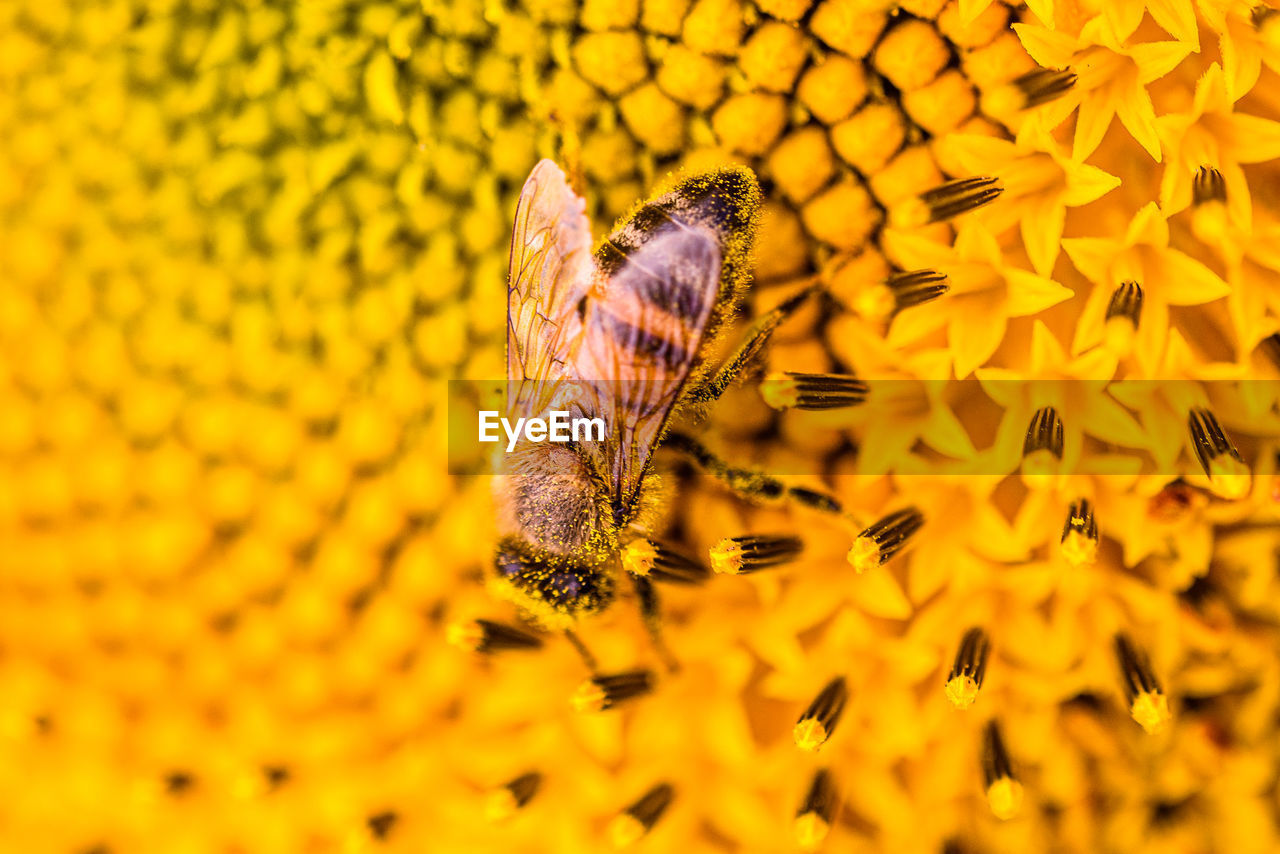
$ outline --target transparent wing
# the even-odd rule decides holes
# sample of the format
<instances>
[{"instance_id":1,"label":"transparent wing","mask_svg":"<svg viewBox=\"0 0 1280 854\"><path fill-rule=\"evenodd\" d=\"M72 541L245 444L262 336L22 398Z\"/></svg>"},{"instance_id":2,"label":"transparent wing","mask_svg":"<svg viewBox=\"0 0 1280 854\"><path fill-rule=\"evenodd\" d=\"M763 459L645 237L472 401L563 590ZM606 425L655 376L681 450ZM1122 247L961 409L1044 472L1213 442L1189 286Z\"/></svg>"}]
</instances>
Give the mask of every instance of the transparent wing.
<instances>
[{"instance_id":1,"label":"transparent wing","mask_svg":"<svg viewBox=\"0 0 1280 854\"><path fill-rule=\"evenodd\" d=\"M698 355L720 286L721 250L716 232L665 215L662 221L616 242L613 238L605 247L627 246L626 251L618 253L610 277L600 280L586 307L581 338L574 360L581 381L582 399L579 405L582 416L604 419L606 442L583 447L612 486L614 515L620 523L631 510L651 456Z\"/></svg>"},{"instance_id":2,"label":"transparent wing","mask_svg":"<svg viewBox=\"0 0 1280 854\"><path fill-rule=\"evenodd\" d=\"M509 265L507 359L508 411L520 415L540 414L576 376L569 353L584 328L578 309L589 288L594 267L591 255L590 225L585 213L585 200L572 191L561 169L545 158L535 166L523 187L516 210Z\"/></svg>"}]
</instances>

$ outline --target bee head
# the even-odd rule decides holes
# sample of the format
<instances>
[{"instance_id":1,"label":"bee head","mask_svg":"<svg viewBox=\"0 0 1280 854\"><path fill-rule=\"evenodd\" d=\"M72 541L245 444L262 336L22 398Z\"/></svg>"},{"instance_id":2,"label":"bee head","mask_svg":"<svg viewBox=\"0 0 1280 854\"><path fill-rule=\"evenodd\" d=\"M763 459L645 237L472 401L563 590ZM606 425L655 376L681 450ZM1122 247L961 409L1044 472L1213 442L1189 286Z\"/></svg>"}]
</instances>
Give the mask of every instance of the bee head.
<instances>
[{"instance_id":1,"label":"bee head","mask_svg":"<svg viewBox=\"0 0 1280 854\"><path fill-rule=\"evenodd\" d=\"M548 628L570 627L577 618L603 610L613 599L613 584L604 564L587 562L568 557L538 554L513 539L508 539L499 543L494 560L495 577L494 583L498 593L528 611Z\"/></svg>"}]
</instances>

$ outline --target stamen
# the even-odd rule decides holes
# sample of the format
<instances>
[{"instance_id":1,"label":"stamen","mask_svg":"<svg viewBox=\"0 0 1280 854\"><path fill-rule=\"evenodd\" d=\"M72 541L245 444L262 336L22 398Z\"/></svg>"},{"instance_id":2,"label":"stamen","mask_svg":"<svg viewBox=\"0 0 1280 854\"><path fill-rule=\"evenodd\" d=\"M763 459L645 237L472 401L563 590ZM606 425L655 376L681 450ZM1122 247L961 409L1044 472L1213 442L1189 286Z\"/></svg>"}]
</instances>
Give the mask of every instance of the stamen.
<instances>
[{"instance_id":1,"label":"stamen","mask_svg":"<svg viewBox=\"0 0 1280 854\"><path fill-rule=\"evenodd\" d=\"M703 582L711 575L706 568L687 556L681 554L662 544L643 539L632 542L623 548L621 557L624 569L635 576L648 577L655 581L683 584L698 584Z\"/></svg>"},{"instance_id":2,"label":"stamen","mask_svg":"<svg viewBox=\"0 0 1280 854\"><path fill-rule=\"evenodd\" d=\"M1045 406L1035 412L1029 425L1024 441L1022 471L1028 478L1043 478L1055 473L1062 458L1064 441L1062 420L1053 406Z\"/></svg>"},{"instance_id":3,"label":"stamen","mask_svg":"<svg viewBox=\"0 0 1280 854\"><path fill-rule=\"evenodd\" d=\"M984 780L988 802L996 817L1006 821L1018 812L1023 796L1022 786L1015 776L997 723L993 719L987 725L984 731L984 740L982 761Z\"/></svg>"},{"instance_id":4,"label":"stamen","mask_svg":"<svg viewBox=\"0 0 1280 854\"><path fill-rule=\"evenodd\" d=\"M794 727L793 734L796 745L804 750L817 751L833 733L846 704L848 695L845 680L841 677L836 677L827 684L802 715Z\"/></svg>"},{"instance_id":5,"label":"stamen","mask_svg":"<svg viewBox=\"0 0 1280 854\"><path fill-rule=\"evenodd\" d=\"M1193 180L1193 203L1198 206L1210 202L1226 202L1226 186L1222 175L1217 169L1207 166L1199 166Z\"/></svg>"},{"instance_id":6,"label":"stamen","mask_svg":"<svg viewBox=\"0 0 1280 854\"><path fill-rule=\"evenodd\" d=\"M393 811L385 811L366 817L366 824L373 838L380 841L385 841L399 820L399 814Z\"/></svg>"},{"instance_id":7,"label":"stamen","mask_svg":"<svg viewBox=\"0 0 1280 854\"><path fill-rule=\"evenodd\" d=\"M180 796L191 790L195 784L195 778L190 774L184 771L175 771L166 775L163 780L166 792L171 795Z\"/></svg>"},{"instance_id":8,"label":"stamen","mask_svg":"<svg viewBox=\"0 0 1280 854\"><path fill-rule=\"evenodd\" d=\"M281 787L290 780L290 772L286 767L280 766L266 766L262 770L267 786L267 791L273 791Z\"/></svg>"},{"instance_id":9,"label":"stamen","mask_svg":"<svg viewBox=\"0 0 1280 854\"><path fill-rule=\"evenodd\" d=\"M585 680L574 693L571 702L577 711L602 711L612 709L621 703L648 693L653 689L654 675L651 670L634 670L611 675L597 675Z\"/></svg>"},{"instance_id":10,"label":"stamen","mask_svg":"<svg viewBox=\"0 0 1280 854\"><path fill-rule=\"evenodd\" d=\"M506 820L522 808L535 796L541 785L542 775L537 772L528 772L509 781L491 792L486 802L485 813L490 822L496 823Z\"/></svg>"},{"instance_id":11,"label":"stamen","mask_svg":"<svg viewBox=\"0 0 1280 854\"><path fill-rule=\"evenodd\" d=\"M917 306L933 300L948 292L947 278L944 274L927 269L905 272L894 272L884 284L892 291L896 310Z\"/></svg>"},{"instance_id":12,"label":"stamen","mask_svg":"<svg viewBox=\"0 0 1280 854\"><path fill-rule=\"evenodd\" d=\"M1115 635L1115 647L1124 683L1125 695L1131 714L1147 733L1154 734L1160 732L1167 724L1171 718L1168 700L1153 672L1145 653L1134 645L1123 633Z\"/></svg>"},{"instance_id":13,"label":"stamen","mask_svg":"<svg viewBox=\"0 0 1280 854\"><path fill-rule=\"evenodd\" d=\"M632 845L650 831L663 814L669 805L674 793L673 787L665 782L655 786L638 800L623 810L611 823L609 833L614 846L620 849Z\"/></svg>"},{"instance_id":14,"label":"stamen","mask_svg":"<svg viewBox=\"0 0 1280 854\"><path fill-rule=\"evenodd\" d=\"M1071 504L1064 525L1061 540L1061 549L1064 556L1071 565L1076 567L1096 563L1099 536L1092 505L1087 499L1081 498Z\"/></svg>"},{"instance_id":15,"label":"stamen","mask_svg":"<svg viewBox=\"0 0 1280 854\"><path fill-rule=\"evenodd\" d=\"M996 86L982 94L981 105L984 112L995 117L1007 116L1045 104L1062 96L1076 84L1077 75L1070 68L1058 69L1040 68L1022 75L1003 85Z\"/></svg>"},{"instance_id":16,"label":"stamen","mask_svg":"<svg viewBox=\"0 0 1280 854\"><path fill-rule=\"evenodd\" d=\"M865 400L868 390L866 383L850 375L785 372L776 372L768 375L763 382L761 388L762 397L770 407L780 410L791 408L802 410L828 410L856 406Z\"/></svg>"},{"instance_id":17,"label":"stamen","mask_svg":"<svg viewBox=\"0 0 1280 854\"><path fill-rule=\"evenodd\" d=\"M949 219L975 209L991 202L1003 191L995 177L973 177L951 181L918 195L899 202L890 209L890 226L897 228L913 228Z\"/></svg>"},{"instance_id":18,"label":"stamen","mask_svg":"<svg viewBox=\"0 0 1280 854\"><path fill-rule=\"evenodd\" d=\"M621 559L624 570L633 575L647 577L656 562L658 553L656 545L644 538L627 544L621 551Z\"/></svg>"},{"instance_id":19,"label":"stamen","mask_svg":"<svg viewBox=\"0 0 1280 854\"><path fill-rule=\"evenodd\" d=\"M944 689L948 698L958 709L967 709L975 702L983 681L990 645L989 640L984 630L978 627L972 627L964 634Z\"/></svg>"},{"instance_id":20,"label":"stamen","mask_svg":"<svg viewBox=\"0 0 1280 854\"><path fill-rule=\"evenodd\" d=\"M488 653L503 650L540 648L544 642L539 636L517 627L482 619L476 619L467 622L451 624L447 631L447 640L453 646L475 652Z\"/></svg>"},{"instance_id":21,"label":"stamen","mask_svg":"<svg viewBox=\"0 0 1280 854\"><path fill-rule=\"evenodd\" d=\"M803 544L799 537L791 536L772 536L764 535L726 538L711 549L710 556L713 572L727 574L745 574L775 567L793 559L801 552Z\"/></svg>"},{"instance_id":22,"label":"stamen","mask_svg":"<svg viewBox=\"0 0 1280 854\"><path fill-rule=\"evenodd\" d=\"M1251 486L1251 475L1247 466L1222 429L1216 417L1206 408L1194 408L1189 414L1189 428L1193 447L1198 460L1209 479L1211 489L1221 497L1233 500L1241 498L1248 494Z\"/></svg>"},{"instance_id":23,"label":"stamen","mask_svg":"<svg viewBox=\"0 0 1280 854\"><path fill-rule=\"evenodd\" d=\"M1251 23L1257 29L1262 29L1263 26L1275 18L1280 11L1264 5L1257 5L1251 11Z\"/></svg>"},{"instance_id":24,"label":"stamen","mask_svg":"<svg viewBox=\"0 0 1280 854\"><path fill-rule=\"evenodd\" d=\"M895 512L877 521L858 535L848 555L848 560L859 573L882 565L898 553L924 524L924 517L916 507L910 507Z\"/></svg>"},{"instance_id":25,"label":"stamen","mask_svg":"<svg viewBox=\"0 0 1280 854\"><path fill-rule=\"evenodd\" d=\"M854 299L854 309L862 316L881 321L887 321L899 311L928 302L941 296L949 290L946 276L933 270L922 269L908 272L894 272L886 279L862 289Z\"/></svg>"},{"instance_id":26,"label":"stamen","mask_svg":"<svg viewBox=\"0 0 1280 854\"><path fill-rule=\"evenodd\" d=\"M1062 96L1074 86L1078 76L1069 68L1062 69L1038 69L1014 79L1011 83L1023 94L1024 100L1023 109L1027 109L1045 104Z\"/></svg>"},{"instance_id":27,"label":"stamen","mask_svg":"<svg viewBox=\"0 0 1280 854\"><path fill-rule=\"evenodd\" d=\"M1142 309L1144 296L1141 286L1135 281L1125 281L1111 295L1105 314L1105 343L1109 351L1115 355L1122 358L1131 351Z\"/></svg>"},{"instance_id":28,"label":"stamen","mask_svg":"<svg viewBox=\"0 0 1280 854\"><path fill-rule=\"evenodd\" d=\"M797 843L802 850L809 851L816 850L828 834L838 803L834 782L829 771L824 768L818 770L815 774L807 794L797 813L794 826Z\"/></svg>"}]
</instances>

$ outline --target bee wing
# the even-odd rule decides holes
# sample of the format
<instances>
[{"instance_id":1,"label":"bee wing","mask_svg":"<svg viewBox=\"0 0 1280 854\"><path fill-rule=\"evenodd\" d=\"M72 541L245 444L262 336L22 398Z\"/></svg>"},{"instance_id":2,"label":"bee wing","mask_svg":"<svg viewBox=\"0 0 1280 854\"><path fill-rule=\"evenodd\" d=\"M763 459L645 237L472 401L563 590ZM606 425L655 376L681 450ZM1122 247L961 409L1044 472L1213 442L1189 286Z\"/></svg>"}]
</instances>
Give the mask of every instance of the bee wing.
<instances>
[{"instance_id":1,"label":"bee wing","mask_svg":"<svg viewBox=\"0 0 1280 854\"><path fill-rule=\"evenodd\" d=\"M583 444L584 452L594 456L597 469L612 484L614 514L620 521L632 505L651 456L697 357L719 292L722 255L718 234L706 227L665 216L662 222L639 229L633 224L624 227L630 233L615 234L601 251L624 244L629 249L615 261L613 275L598 280L584 313L582 338L574 360L581 380L583 416L603 418L606 426L605 443Z\"/></svg>"},{"instance_id":2,"label":"bee wing","mask_svg":"<svg viewBox=\"0 0 1280 854\"><path fill-rule=\"evenodd\" d=\"M585 200L572 191L562 170L546 158L536 165L523 186L516 211L509 263L507 369L509 410L523 415L536 414L547 408L565 382L576 378L569 352L584 328L577 308L589 289L594 265L591 255L590 225L585 213Z\"/></svg>"}]
</instances>

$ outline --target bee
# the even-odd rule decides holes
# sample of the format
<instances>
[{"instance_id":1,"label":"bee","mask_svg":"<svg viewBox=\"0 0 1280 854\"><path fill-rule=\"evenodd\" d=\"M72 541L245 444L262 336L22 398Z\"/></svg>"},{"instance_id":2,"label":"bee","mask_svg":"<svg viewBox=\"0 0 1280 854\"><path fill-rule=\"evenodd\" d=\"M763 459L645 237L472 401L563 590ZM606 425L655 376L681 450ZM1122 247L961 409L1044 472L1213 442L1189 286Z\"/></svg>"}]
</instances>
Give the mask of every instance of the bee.
<instances>
[{"instance_id":1,"label":"bee","mask_svg":"<svg viewBox=\"0 0 1280 854\"><path fill-rule=\"evenodd\" d=\"M543 412L560 400L576 416L603 419L607 427L604 441L557 444L525 442L502 458L494 492L498 533L491 585L544 629L570 631L580 618L603 611L615 598L624 546L642 536L642 522L654 507L652 470L655 450L664 442L673 414L688 404L712 402L807 291L771 312L743 348L717 371L708 371L706 350L733 315L748 277L750 254L758 223L762 192L752 170L736 166L687 177L641 205L593 250L585 199L574 192L561 169L548 159L535 166L522 190L516 210L509 266L507 357L508 409L521 414ZM632 575L647 619L657 603L647 580Z\"/></svg>"}]
</instances>

